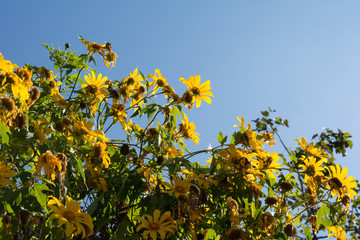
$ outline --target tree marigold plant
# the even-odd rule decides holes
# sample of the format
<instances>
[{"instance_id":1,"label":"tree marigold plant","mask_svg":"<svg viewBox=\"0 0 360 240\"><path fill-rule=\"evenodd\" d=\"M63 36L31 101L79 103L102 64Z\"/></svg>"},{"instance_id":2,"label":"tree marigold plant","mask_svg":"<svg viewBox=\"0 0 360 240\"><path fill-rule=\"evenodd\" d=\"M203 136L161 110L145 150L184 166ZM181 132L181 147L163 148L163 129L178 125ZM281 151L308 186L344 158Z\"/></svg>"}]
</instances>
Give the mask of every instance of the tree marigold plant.
<instances>
[{"instance_id":1,"label":"tree marigold plant","mask_svg":"<svg viewBox=\"0 0 360 240\"><path fill-rule=\"evenodd\" d=\"M96 62L99 57L109 69L114 68L118 57L110 42L101 43L91 42L80 36L84 47L81 54L71 49L68 43L63 50L42 44L48 51L53 67L34 66L30 64L20 67L10 61L11 56L0 56L0 237L11 239L44 239L48 240L67 239L192 239L196 240L275 239L317 239L331 237L343 239L360 237L358 212L360 208L357 181L338 163L337 156L353 146L350 133L327 129L310 140L300 137L287 146L281 138L279 127L289 127L288 121L274 115L275 110L262 111L252 126L240 116L235 120L233 134L226 136L219 131L217 146L190 151L186 144L196 145L201 142L195 124L186 114L201 106L202 101L211 105L213 96L209 80L201 81L197 74L188 77L180 76L179 81L185 84L184 89L175 88L175 82L158 69L146 74L137 68L125 76L118 76L114 80L105 72L98 72ZM195 162L195 157L204 161Z\"/></svg>"}]
</instances>

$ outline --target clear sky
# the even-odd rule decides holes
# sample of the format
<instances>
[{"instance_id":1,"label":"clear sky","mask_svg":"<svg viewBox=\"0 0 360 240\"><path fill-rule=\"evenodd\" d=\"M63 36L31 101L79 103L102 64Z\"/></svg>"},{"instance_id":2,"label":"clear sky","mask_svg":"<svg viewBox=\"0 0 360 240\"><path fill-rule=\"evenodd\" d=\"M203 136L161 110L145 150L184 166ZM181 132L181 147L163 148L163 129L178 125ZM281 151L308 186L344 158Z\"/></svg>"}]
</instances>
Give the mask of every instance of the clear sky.
<instances>
[{"instance_id":1,"label":"clear sky","mask_svg":"<svg viewBox=\"0 0 360 240\"><path fill-rule=\"evenodd\" d=\"M296 147L296 142L292 140L301 136L310 139L313 134L321 132L323 127L348 131L353 135L354 149L339 163L349 168L349 174L360 180L360 125L359 91L360 67L360 2L323 0L311 1L268 0L240 1L137 1L4 1L0 3L1 15L0 52L8 59L21 66L26 63L51 67L46 48L41 47L40 42L62 47L68 41L73 48L86 52L78 38L79 34L90 41L103 42L110 41L119 56L116 68L110 71L103 68L103 73L113 79L121 79L137 67L146 74L153 73L158 67L168 81L184 91L186 87L179 82L179 77L187 78L191 75L200 74L202 81L210 80L214 97L212 105L203 103L202 107L191 112L188 117L196 124L201 140L200 146L192 149L207 148L208 144L215 146L218 131L230 134L233 130L232 126L237 123L236 116L244 115L246 123L260 116L260 112L270 107L277 110L278 115L289 120L290 128L279 131L287 145ZM206 161L208 156L202 156L195 160Z\"/></svg>"}]
</instances>

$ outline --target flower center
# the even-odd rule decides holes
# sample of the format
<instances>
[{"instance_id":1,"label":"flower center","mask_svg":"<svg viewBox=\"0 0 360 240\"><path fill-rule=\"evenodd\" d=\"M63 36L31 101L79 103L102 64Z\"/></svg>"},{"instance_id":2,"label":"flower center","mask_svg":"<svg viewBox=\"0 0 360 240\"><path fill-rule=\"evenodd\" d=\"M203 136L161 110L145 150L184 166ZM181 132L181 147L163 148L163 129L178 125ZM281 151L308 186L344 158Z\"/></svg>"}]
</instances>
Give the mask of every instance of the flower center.
<instances>
[{"instance_id":1,"label":"flower center","mask_svg":"<svg viewBox=\"0 0 360 240\"><path fill-rule=\"evenodd\" d=\"M338 189L340 189L342 187L342 183L341 180L336 177L334 177L330 179L330 181L332 184L333 188Z\"/></svg>"},{"instance_id":2,"label":"flower center","mask_svg":"<svg viewBox=\"0 0 360 240\"><path fill-rule=\"evenodd\" d=\"M310 176L314 176L316 172L315 170L315 166L314 165L310 165L307 169L307 174Z\"/></svg>"},{"instance_id":3,"label":"flower center","mask_svg":"<svg viewBox=\"0 0 360 240\"><path fill-rule=\"evenodd\" d=\"M156 81L158 86L161 87L165 86L164 85L164 81L161 79L159 79Z\"/></svg>"},{"instance_id":4,"label":"flower center","mask_svg":"<svg viewBox=\"0 0 360 240\"><path fill-rule=\"evenodd\" d=\"M153 223L155 222L149 224L149 230L153 231L157 231L160 230L160 225L157 223Z\"/></svg>"},{"instance_id":5,"label":"flower center","mask_svg":"<svg viewBox=\"0 0 360 240\"><path fill-rule=\"evenodd\" d=\"M128 77L127 84L130 85L131 85L135 83L135 81L131 76L129 79Z\"/></svg>"},{"instance_id":6,"label":"flower center","mask_svg":"<svg viewBox=\"0 0 360 240\"><path fill-rule=\"evenodd\" d=\"M97 86L92 85L88 85L90 86L86 86L88 87L86 89L89 93L94 94L97 92Z\"/></svg>"},{"instance_id":7,"label":"flower center","mask_svg":"<svg viewBox=\"0 0 360 240\"><path fill-rule=\"evenodd\" d=\"M186 192L184 187L180 186L176 186L174 189L176 192L181 193L185 193Z\"/></svg>"},{"instance_id":8,"label":"flower center","mask_svg":"<svg viewBox=\"0 0 360 240\"><path fill-rule=\"evenodd\" d=\"M99 44L95 43L94 42L91 46L94 50L98 51L103 47Z\"/></svg>"},{"instance_id":9,"label":"flower center","mask_svg":"<svg viewBox=\"0 0 360 240\"><path fill-rule=\"evenodd\" d=\"M196 87L193 87L191 90L194 95L200 95L200 89Z\"/></svg>"},{"instance_id":10,"label":"flower center","mask_svg":"<svg viewBox=\"0 0 360 240\"><path fill-rule=\"evenodd\" d=\"M73 222L75 219L76 218L74 213L71 211L65 211L63 214L64 218L68 220L69 222Z\"/></svg>"}]
</instances>

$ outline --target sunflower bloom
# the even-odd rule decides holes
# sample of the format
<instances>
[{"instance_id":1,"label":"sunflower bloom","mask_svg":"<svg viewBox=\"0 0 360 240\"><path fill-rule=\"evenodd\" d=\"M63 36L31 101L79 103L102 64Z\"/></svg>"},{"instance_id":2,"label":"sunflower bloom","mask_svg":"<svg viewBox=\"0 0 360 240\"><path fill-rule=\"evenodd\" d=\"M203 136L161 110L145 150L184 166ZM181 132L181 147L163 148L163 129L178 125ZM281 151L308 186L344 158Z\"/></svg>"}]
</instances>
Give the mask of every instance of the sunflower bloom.
<instances>
[{"instance_id":1,"label":"sunflower bloom","mask_svg":"<svg viewBox=\"0 0 360 240\"><path fill-rule=\"evenodd\" d=\"M39 158L36 166L36 170L35 174L41 173L42 168L44 168L44 171L47 178L51 177L51 180L55 180L55 173L57 173L61 172L62 168L62 164L61 163L56 156L52 155L50 151L45 152L47 153L42 154Z\"/></svg>"},{"instance_id":2,"label":"sunflower bloom","mask_svg":"<svg viewBox=\"0 0 360 240\"><path fill-rule=\"evenodd\" d=\"M241 171L242 176L243 175L247 175L252 168L253 164L252 162L256 160L252 158L258 154L254 153L249 153L247 150L237 149L234 144L229 144L229 146L228 150L223 149L220 151L220 155L224 158L226 159L226 164L231 167L235 168L237 170Z\"/></svg>"},{"instance_id":3,"label":"sunflower bloom","mask_svg":"<svg viewBox=\"0 0 360 240\"><path fill-rule=\"evenodd\" d=\"M107 151L106 150L107 145L105 143L99 142L95 142L92 147L93 155L95 159L100 159L102 160L102 164L106 167L104 168L108 168L110 164L110 158Z\"/></svg>"},{"instance_id":4,"label":"sunflower bloom","mask_svg":"<svg viewBox=\"0 0 360 240\"><path fill-rule=\"evenodd\" d=\"M281 168L281 163L277 163L280 158L276 151L271 154L268 153L270 152L259 151L259 158L258 156L259 162L259 169L266 172L269 176L269 177L275 179L276 181L276 177L275 174L277 175L279 174L277 170Z\"/></svg>"},{"instance_id":5,"label":"sunflower bloom","mask_svg":"<svg viewBox=\"0 0 360 240\"><path fill-rule=\"evenodd\" d=\"M177 198L181 195L188 193L190 188L190 181L186 179L182 179L178 177L174 176L173 177L171 181L172 184L168 183L162 183L162 185L167 186L169 189L170 187L169 194L171 195L175 194L176 199Z\"/></svg>"},{"instance_id":6,"label":"sunflower bloom","mask_svg":"<svg viewBox=\"0 0 360 240\"><path fill-rule=\"evenodd\" d=\"M318 162L317 159L314 157L309 157L304 159L303 158L304 164L300 164L299 167L303 168L303 172L307 175L305 175L305 181L303 182L307 182L307 178L317 176L317 175L322 176L323 174L324 168L322 167L323 161L321 158Z\"/></svg>"},{"instance_id":7,"label":"sunflower bloom","mask_svg":"<svg viewBox=\"0 0 360 240\"><path fill-rule=\"evenodd\" d=\"M156 69L155 71L155 75L151 74L150 74L147 76L155 81L151 83L150 82L150 87L155 86L154 92L155 92L160 88L162 88L168 85L166 78L163 77L159 69Z\"/></svg>"},{"instance_id":8,"label":"sunflower bloom","mask_svg":"<svg viewBox=\"0 0 360 240\"><path fill-rule=\"evenodd\" d=\"M313 143L311 143L307 144L307 142L305 138L301 137L298 139L293 139L298 142L299 146L304 150L307 155L311 156L320 157L320 158L324 156L326 154L320 149L315 147ZM327 162L327 160L324 161Z\"/></svg>"},{"instance_id":9,"label":"sunflower bloom","mask_svg":"<svg viewBox=\"0 0 360 240\"><path fill-rule=\"evenodd\" d=\"M11 73L12 73L14 69L18 69L18 66L16 64L12 64L11 61L7 60L4 59L2 54L0 52L0 70L2 74Z\"/></svg>"},{"instance_id":10,"label":"sunflower bloom","mask_svg":"<svg viewBox=\"0 0 360 240\"><path fill-rule=\"evenodd\" d=\"M81 87L84 88L87 95L91 97L90 98L94 97L100 100L101 100L106 96L107 92L103 90L105 89L109 86L107 85L102 85L109 79L106 77L102 77L102 76L101 72L97 77L94 71L90 71L92 72L84 76L84 78L86 82L86 84L82 84Z\"/></svg>"},{"instance_id":11,"label":"sunflower bloom","mask_svg":"<svg viewBox=\"0 0 360 240\"><path fill-rule=\"evenodd\" d=\"M0 187L4 187L8 185L13 185L14 183L8 178L14 177L16 175L15 172L10 165L6 164L3 161L0 166Z\"/></svg>"},{"instance_id":12,"label":"sunflower bloom","mask_svg":"<svg viewBox=\"0 0 360 240\"><path fill-rule=\"evenodd\" d=\"M210 99L213 98L213 94L209 91L211 89L209 80L205 82L200 85L200 75L196 75L195 77L190 75L189 79L180 78L180 81L184 83L188 88L193 95L193 99L196 103L196 108L200 107L201 103L202 99L203 100L208 103L211 104L212 100Z\"/></svg>"},{"instance_id":13,"label":"sunflower bloom","mask_svg":"<svg viewBox=\"0 0 360 240\"><path fill-rule=\"evenodd\" d=\"M185 139L189 139L193 140L194 144L199 144L199 133L195 132L196 127L194 123L188 121L188 117L184 114L184 119L180 125L179 123L179 132Z\"/></svg>"},{"instance_id":14,"label":"sunflower bloom","mask_svg":"<svg viewBox=\"0 0 360 240\"><path fill-rule=\"evenodd\" d=\"M144 217L142 217L138 216L134 218L142 223L136 228L136 231L139 231L144 228L146 229L143 233L143 235L144 239L148 239L149 234L153 240L157 240L158 235L156 234L159 234L161 239L165 239L166 235L170 232L172 234L177 230L177 226L175 221L172 219L170 211L165 212L161 217L160 214L160 209L159 211L158 209L154 211L154 215L152 216L145 214L144 213Z\"/></svg>"},{"instance_id":15,"label":"sunflower bloom","mask_svg":"<svg viewBox=\"0 0 360 240\"><path fill-rule=\"evenodd\" d=\"M65 201L65 205L60 202L56 197L50 196L51 199L49 200L47 206L54 212L50 216L50 220L54 219L58 219L58 225L61 226L66 224L66 237L72 237L82 233L82 238L91 235L93 232L93 225L91 217L88 213L81 212L80 203L75 201L67 195Z\"/></svg>"},{"instance_id":16,"label":"sunflower bloom","mask_svg":"<svg viewBox=\"0 0 360 240\"><path fill-rule=\"evenodd\" d=\"M346 231L340 226L330 226L332 227L328 227L328 230L334 233L327 234L329 239L332 235L333 236L337 239L335 240L346 240L349 238L345 237Z\"/></svg>"},{"instance_id":17,"label":"sunflower bloom","mask_svg":"<svg viewBox=\"0 0 360 240\"><path fill-rule=\"evenodd\" d=\"M335 165L337 166L331 166L329 167L330 173L330 177L331 177L328 182L330 186L332 189L332 195L334 196L337 194L341 197L345 195L349 196L351 200L352 199L357 195L356 191L354 189L356 188L357 184L353 176L346 178L347 172L348 174L348 170L347 168L341 169L339 165Z\"/></svg>"}]
</instances>

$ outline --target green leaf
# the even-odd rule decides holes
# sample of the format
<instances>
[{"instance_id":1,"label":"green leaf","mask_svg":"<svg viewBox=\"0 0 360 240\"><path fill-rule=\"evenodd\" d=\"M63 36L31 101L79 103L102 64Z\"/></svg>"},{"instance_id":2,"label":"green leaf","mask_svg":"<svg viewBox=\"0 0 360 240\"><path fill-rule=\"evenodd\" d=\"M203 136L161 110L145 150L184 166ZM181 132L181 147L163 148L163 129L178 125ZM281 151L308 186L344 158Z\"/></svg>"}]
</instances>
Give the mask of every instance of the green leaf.
<instances>
[{"instance_id":1,"label":"green leaf","mask_svg":"<svg viewBox=\"0 0 360 240\"><path fill-rule=\"evenodd\" d=\"M8 144L9 140L9 137L7 133L10 133L10 130L6 127L8 126L4 125L0 120L0 132L2 144Z\"/></svg>"},{"instance_id":2,"label":"green leaf","mask_svg":"<svg viewBox=\"0 0 360 240\"><path fill-rule=\"evenodd\" d=\"M221 238L219 237L214 229L208 229L204 240L216 240Z\"/></svg>"},{"instance_id":3,"label":"green leaf","mask_svg":"<svg viewBox=\"0 0 360 240\"><path fill-rule=\"evenodd\" d=\"M305 226L302 224L301 224L303 227L306 239L307 240L312 240L312 234L311 236L310 228Z\"/></svg>"},{"instance_id":4,"label":"green leaf","mask_svg":"<svg viewBox=\"0 0 360 240\"><path fill-rule=\"evenodd\" d=\"M225 145L224 144L227 140L227 136L224 137L223 133L221 132L220 131L217 137L217 139L221 145Z\"/></svg>"},{"instance_id":5,"label":"green leaf","mask_svg":"<svg viewBox=\"0 0 360 240\"><path fill-rule=\"evenodd\" d=\"M35 184L34 187L35 196L38 201L43 208L46 204L47 200L47 195L42 191L49 191L49 188L44 184Z\"/></svg>"},{"instance_id":6,"label":"green leaf","mask_svg":"<svg viewBox=\"0 0 360 240\"><path fill-rule=\"evenodd\" d=\"M317 214L317 226L318 228L320 224L322 224L326 227L331 226L331 222L327 216L330 212L330 208L325 205L327 204L322 203L322 205L318 211Z\"/></svg>"},{"instance_id":7,"label":"green leaf","mask_svg":"<svg viewBox=\"0 0 360 240\"><path fill-rule=\"evenodd\" d=\"M270 116L269 115L269 112L267 111L261 111L261 114L266 117Z\"/></svg>"}]
</instances>

